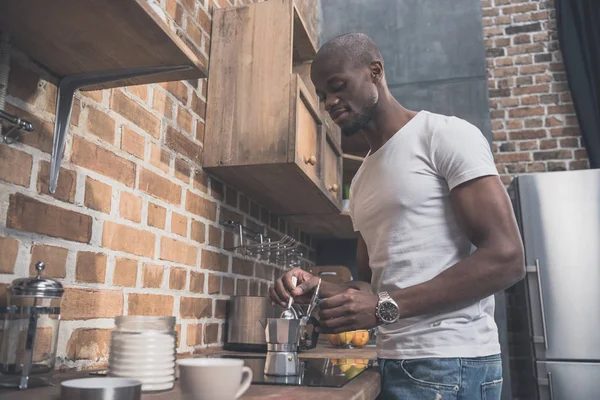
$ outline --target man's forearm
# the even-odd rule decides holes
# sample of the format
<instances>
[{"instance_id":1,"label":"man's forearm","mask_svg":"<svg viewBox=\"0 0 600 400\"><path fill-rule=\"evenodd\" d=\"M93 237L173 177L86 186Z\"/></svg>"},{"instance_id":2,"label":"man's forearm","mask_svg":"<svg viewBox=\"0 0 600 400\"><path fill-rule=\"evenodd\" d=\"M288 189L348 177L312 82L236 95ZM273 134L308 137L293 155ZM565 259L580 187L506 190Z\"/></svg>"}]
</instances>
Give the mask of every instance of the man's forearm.
<instances>
[{"instance_id":1,"label":"man's forearm","mask_svg":"<svg viewBox=\"0 0 600 400\"><path fill-rule=\"evenodd\" d=\"M522 279L524 273L523 260L520 252L511 252L500 255L496 254L490 249L480 248L470 256L457 263L429 281L410 287L393 291L390 295L395 299L399 306L401 318L433 313L440 313L463 308L475 302L501 291Z\"/></svg>"},{"instance_id":2,"label":"man's forearm","mask_svg":"<svg viewBox=\"0 0 600 400\"><path fill-rule=\"evenodd\" d=\"M320 293L321 293L319 297L324 298L330 297L344 292L348 289L354 289L358 290L365 291L372 293L372 289L370 283L358 280L353 280L347 282L338 284L324 281L322 281L321 286Z\"/></svg>"}]
</instances>

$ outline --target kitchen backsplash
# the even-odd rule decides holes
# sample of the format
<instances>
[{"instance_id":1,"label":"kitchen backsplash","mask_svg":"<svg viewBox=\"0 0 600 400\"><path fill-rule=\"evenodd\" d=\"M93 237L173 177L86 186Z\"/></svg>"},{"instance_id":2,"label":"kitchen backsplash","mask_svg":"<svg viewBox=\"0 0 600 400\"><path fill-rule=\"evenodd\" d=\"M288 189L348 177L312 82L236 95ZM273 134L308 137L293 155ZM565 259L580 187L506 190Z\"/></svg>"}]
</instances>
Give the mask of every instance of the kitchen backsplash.
<instances>
[{"instance_id":1,"label":"kitchen backsplash","mask_svg":"<svg viewBox=\"0 0 600 400\"><path fill-rule=\"evenodd\" d=\"M48 193L49 165L52 142L56 87L40 78L28 62L13 57L9 80L7 111L32 121L36 131L24 134L21 143L0 146L0 285L2 289L14 279L31 275L35 261L42 260L47 264L46 275L60 280L67 288L64 296L58 354L60 367L91 367L106 363L114 316L123 315L176 315L179 335L178 352L185 353L223 343L226 299L233 294L265 295L269 284L283 272L278 265L255 261L226 250L236 243L236 236L219 225L222 220L237 220L262 233L274 237L287 233L301 241L306 264L312 264L316 257L312 238L234 189L206 175L201 168L207 80L177 82L80 93L76 95L65 153L55 196ZM210 9L238 4L242 1L169 0L157 2L166 12L176 30L194 44L195 51L208 58L210 38ZM297 1L316 40L316 0Z\"/></svg>"}]
</instances>

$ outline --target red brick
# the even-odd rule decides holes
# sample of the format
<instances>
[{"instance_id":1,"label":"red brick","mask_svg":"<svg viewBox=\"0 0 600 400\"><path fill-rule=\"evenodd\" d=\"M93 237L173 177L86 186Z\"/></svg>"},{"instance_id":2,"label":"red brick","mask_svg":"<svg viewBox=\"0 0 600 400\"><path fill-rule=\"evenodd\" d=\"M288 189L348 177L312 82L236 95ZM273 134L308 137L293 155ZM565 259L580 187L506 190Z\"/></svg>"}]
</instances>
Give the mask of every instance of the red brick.
<instances>
[{"instance_id":1,"label":"red brick","mask_svg":"<svg viewBox=\"0 0 600 400\"><path fill-rule=\"evenodd\" d=\"M558 100L558 95L554 94L546 94L540 96L540 103L543 104L557 104L559 99Z\"/></svg>"},{"instance_id":2,"label":"red brick","mask_svg":"<svg viewBox=\"0 0 600 400\"><path fill-rule=\"evenodd\" d=\"M209 16L207 12L203 7L199 7L197 18L197 21L202 29L209 35L211 34L211 21Z\"/></svg>"},{"instance_id":3,"label":"red brick","mask_svg":"<svg viewBox=\"0 0 600 400\"><path fill-rule=\"evenodd\" d=\"M173 101L167 96L165 92L161 90L156 86L154 89L153 100L153 109L157 111L169 119L172 119L173 113ZM154 137L158 138L161 136L159 131L158 134Z\"/></svg>"},{"instance_id":4,"label":"red brick","mask_svg":"<svg viewBox=\"0 0 600 400\"><path fill-rule=\"evenodd\" d=\"M49 191L50 175L50 163L45 161L40 161L38 175L37 188L38 194L50 195L53 197L62 201L73 203L75 194L77 175L74 171L68 170L60 167L58 180L55 193L51 195Z\"/></svg>"},{"instance_id":5,"label":"red brick","mask_svg":"<svg viewBox=\"0 0 600 400\"><path fill-rule=\"evenodd\" d=\"M7 103L4 110L9 113L17 115L21 118L26 120L32 124L34 129L32 133L21 135L21 143L34 147L46 153L50 154L52 150L53 134L53 124L47 121L44 121L30 113L24 110L15 107Z\"/></svg>"},{"instance_id":6,"label":"red brick","mask_svg":"<svg viewBox=\"0 0 600 400\"><path fill-rule=\"evenodd\" d=\"M119 212L120 216L126 219L136 222L141 222L142 199L135 195L127 192L122 191L120 195L120 199Z\"/></svg>"},{"instance_id":7,"label":"red brick","mask_svg":"<svg viewBox=\"0 0 600 400\"><path fill-rule=\"evenodd\" d=\"M518 69L515 67L506 67L504 68L497 68L493 71L494 77L511 77L518 74Z\"/></svg>"},{"instance_id":8,"label":"red brick","mask_svg":"<svg viewBox=\"0 0 600 400\"><path fill-rule=\"evenodd\" d=\"M235 290L234 288L235 284L235 280L232 278L226 277L222 277L222 294L225 295L233 295L235 294Z\"/></svg>"},{"instance_id":9,"label":"red brick","mask_svg":"<svg viewBox=\"0 0 600 400\"><path fill-rule=\"evenodd\" d=\"M222 299L218 299L216 300L215 301L215 310L214 317L217 318L222 318L222 319L226 318L226 307L227 301Z\"/></svg>"},{"instance_id":10,"label":"red brick","mask_svg":"<svg viewBox=\"0 0 600 400\"><path fill-rule=\"evenodd\" d=\"M219 324L215 323L208 323L205 325L204 334L204 343L207 344L213 344L218 342L218 334Z\"/></svg>"},{"instance_id":11,"label":"red brick","mask_svg":"<svg viewBox=\"0 0 600 400\"><path fill-rule=\"evenodd\" d=\"M552 77L549 75L536 75L535 78L535 83L538 84L544 83L548 83L552 82Z\"/></svg>"},{"instance_id":12,"label":"red brick","mask_svg":"<svg viewBox=\"0 0 600 400\"><path fill-rule=\"evenodd\" d=\"M102 290L92 289L66 288L63 297L61 311L61 319L66 320L85 320L99 318L113 318L117 316L123 315L123 294L121 290ZM131 314L131 307L128 312Z\"/></svg>"},{"instance_id":13,"label":"red brick","mask_svg":"<svg viewBox=\"0 0 600 400\"><path fill-rule=\"evenodd\" d=\"M29 274L32 275L38 274L35 268L35 264L40 261L44 262L46 266L43 272L43 277L54 278L66 278L66 263L68 252L68 250L60 247L38 244L33 244L31 251L31 260L29 268Z\"/></svg>"},{"instance_id":14,"label":"red brick","mask_svg":"<svg viewBox=\"0 0 600 400\"><path fill-rule=\"evenodd\" d=\"M19 241L13 238L5 237L0 236L0 274L10 274L14 273L14 268L16 263L19 247Z\"/></svg>"},{"instance_id":15,"label":"red brick","mask_svg":"<svg viewBox=\"0 0 600 400\"><path fill-rule=\"evenodd\" d=\"M506 165L506 169L508 173L512 174L525 173L527 169L527 168L526 164L520 163L522 164L510 164Z\"/></svg>"},{"instance_id":16,"label":"red brick","mask_svg":"<svg viewBox=\"0 0 600 400\"><path fill-rule=\"evenodd\" d=\"M574 114L575 112L572 104L568 104L570 105L550 106L548 108L548 114Z\"/></svg>"},{"instance_id":17,"label":"red brick","mask_svg":"<svg viewBox=\"0 0 600 400\"><path fill-rule=\"evenodd\" d=\"M247 295L248 293L248 281L244 279L237 279L236 282L236 295Z\"/></svg>"},{"instance_id":18,"label":"red brick","mask_svg":"<svg viewBox=\"0 0 600 400\"><path fill-rule=\"evenodd\" d=\"M162 285L164 275L165 267L161 265L154 264L144 263L142 270L142 287L147 288L160 288Z\"/></svg>"},{"instance_id":19,"label":"red brick","mask_svg":"<svg viewBox=\"0 0 600 400\"><path fill-rule=\"evenodd\" d=\"M0 144L0 163L2 166L0 169L0 180L25 187L29 186L33 162L31 155L4 144Z\"/></svg>"},{"instance_id":20,"label":"red brick","mask_svg":"<svg viewBox=\"0 0 600 400\"><path fill-rule=\"evenodd\" d=\"M569 162L569 170L578 170L587 169L589 168L589 164L587 160L582 160L580 161L573 161Z\"/></svg>"},{"instance_id":21,"label":"red brick","mask_svg":"<svg viewBox=\"0 0 600 400\"><path fill-rule=\"evenodd\" d=\"M211 246L220 247L221 243L221 232L222 232L220 228L210 225L209 226L209 243Z\"/></svg>"},{"instance_id":22,"label":"red brick","mask_svg":"<svg viewBox=\"0 0 600 400\"><path fill-rule=\"evenodd\" d=\"M255 281L250 281L249 286L249 294L252 296L258 296L259 294L259 282Z\"/></svg>"},{"instance_id":23,"label":"red brick","mask_svg":"<svg viewBox=\"0 0 600 400\"><path fill-rule=\"evenodd\" d=\"M567 115L565 119L565 125L568 126L578 126L579 123L577 117L574 115Z\"/></svg>"},{"instance_id":24,"label":"red brick","mask_svg":"<svg viewBox=\"0 0 600 400\"><path fill-rule=\"evenodd\" d=\"M577 160L586 160L589 158L585 149L576 149L574 153L576 161Z\"/></svg>"},{"instance_id":25,"label":"red brick","mask_svg":"<svg viewBox=\"0 0 600 400\"><path fill-rule=\"evenodd\" d=\"M519 118L531 116L544 115L545 111L543 107L524 107L515 109L509 111L509 116L512 118Z\"/></svg>"},{"instance_id":26,"label":"red brick","mask_svg":"<svg viewBox=\"0 0 600 400\"><path fill-rule=\"evenodd\" d=\"M135 132L134 130L124 127L122 132L121 141L121 149L138 158L142 160L144 159L145 149L145 140L143 136Z\"/></svg>"},{"instance_id":27,"label":"red brick","mask_svg":"<svg viewBox=\"0 0 600 400\"><path fill-rule=\"evenodd\" d=\"M114 143L115 135L115 123L114 119L109 116L105 113L99 110L92 107L88 107L87 128L89 132L110 143Z\"/></svg>"},{"instance_id":28,"label":"red brick","mask_svg":"<svg viewBox=\"0 0 600 400\"><path fill-rule=\"evenodd\" d=\"M504 57L506 58L498 58L493 61L495 61L495 65L499 67L508 66L512 66L513 64L513 58L509 57Z\"/></svg>"},{"instance_id":29,"label":"red brick","mask_svg":"<svg viewBox=\"0 0 600 400\"><path fill-rule=\"evenodd\" d=\"M555 139L547 139L545 140L541 140L540 143L540 149L543 150L554 149L558 147L557 140Z\"/></svg>"},{"instance_id":30,"label":"red brick","mask_svg":"<svg viewBox=\"0 0 600 400\"><path fill-rule=\"evenodd\" d=\"M490 113L490 118L495 119L504 119L506 118L506 114L504 110L492 110Z\"/></svg>"},{"instance_id":31,"label":"red brick","mask_svg":"<svg viewBox=\"0 0 600 400\"><path fill-rule=\"evenodd\" d=\"M514 88L513 91L514 95L518 96L521 95L525 94L542 93L546 93L550 90L548 85L536 85L534 86L529 86Z\"/></svg>"},{"instance_id":32,"label":"red brick","mask_svg":"<svg viewBox=\"0 0 600 400\"><path fill-rule=\"evenodd\" d=\"M107 257L105 254L90 252L84 252L80 251L77 254L75 279L79 282L94 283L105 283Z\"/></svg>"},{"instance_id":33,"label":"red brick","mask_svg":"<svg viewBox=\"0 0 600 400\"><path fill-rule=\"evenodd\" d=\"M564 122L554 116L550 116L552 117L547 117L545 121L545 126L547 127L551 127L560 126L564 125Z\"/></svg>"},{"instance_id":34,"label":"red brick","mask_svg":"<svg viewBox=\"0 0 600 400\"><path fill-rule=\"evenodd\" d=\"M121 115L155 137L159 137L160 133L161 123L160 119L155 116L149 111L133 100L127 97L121 90L113 89L110 101L110 108Z\"/></svg>"},{"instance_id":35,"label":"red brick","mask_svg":"<svg viewBox=\"0 0 600 400\"><path fill-rule=\"evenodd\" d=\"M199 165L202 165L202 149L200 145L190 139L182 133L175 129L169 126L167 129L166 140L165 142L168 147L182 155L188 158L193 162Z\"/></svg>"},{"instance_id":36,"label":"red brick","mask_svg":"<svg viewBox=\"0 0 600 400\"><path fill-rule=\"evenodd\" d=\"M67 343L67 357L71 360L91 360L95 361L103 358L107 358L109 354L109 350L110 336L112 329L84 328L78 328L73 331Z\"/></svg>"},{"instance_id":37,"label":"red brick","mask_svg":"<svg viewBox=\"0 0 600 400\"><path fill-rule=\"evenodd\" d=\"M137 277L138 263L136 260L124 258L116 258L115 261L113 281L113 285L119 286L136 287Z\"/></svg>"},{"instance_id":38,"label":"red brick","mask_svg":"<svg viewBox=\"0 0 600 400\"><path fill-rule=\"evenodd\" d=\"M498 16L499 14L499 9L495 8L488 8L482 10L482 15L485 17Z\"/></svg>"},{"instance_id":39,"label":"red brick","mask_svg":"<svg viewBox=\"0 0 600 400\"><path fill-rule=\"evenodd\" d=\"M535 118L537 119L529 119L525 120L525 127L528 128L538 128L543 126L543 122L542 119L541 119Z\"/></svg>"},{"instance_id":40,"label":"red brick","mask_svg":"<svg viewBox=\"0 0 600 400\"><path fill-rule=\"evenodd\" d=\"M10 69L10 78L8 81L7 94L18 98L32 105L34 104L36 99L38 96L38 89L39 75L27 68L16 62L11 62L9 67Z\"/></svg>"},{"instance_id":41,"label":"red brick","mask_svg":"<svg viewBox=\"0 0 600 400\"><path fill-rule=\"evenodd\" d=\"M135 181L135 164L130 161L116 155L112 152L104 148L98 146L79 137L74 136L71 159L73 163L80 166L96 172L116 180L132 188Z\"/></svg>"},{"instance_id":42,"label":"red brick","mask_svg":"<svg viewBox=\"0 0 600 400\"><path fill-rule=\"evenodd\" d=\"M217 275L213 274L209 274L208 277L208 286L207 294L219 294L220 292L221 281L221 277Z\"/></svg>"},{"instance_id":43,"label":"red brick","mask_svg":"<svg viewBox=\"0 0 600 400\"><path fill-rule=\"evenodd\" d=\"M523 141L518 143L519 146L518 147L520 151L525 151L536 150L539 148L538 143L538 142L534 140L532 141Z\"/></svg>"},{"instance_id":44,"label":"red brick","mask_svg":"<svg viewBox=\"0 0 600 400\"><path fill-rule=\"evenodd\" d=\"M111 209L112 194L112 190L111 186L95 180L89 177L86 177L85 188L85 195L84 202L85 206L94 210L106 213L110 213Z\"/></svg>"},{"instance_id":45,"label":"red brick","mask_svg":"<svg viewBox=\"0 0 600 400\"><path fill-rule=\"evenodd\" d=\"M181 318L194 318L196 319L210 317L212 316L212 300L208 298L188 297L181 297L180 302L180 314Z\"/></svg>"},{"instance_id":46,"label":"red brick","mask_svg":"<svg viewBox=\"0 0 600 400\"><path fill-rule=\"evenodd\" d=\"M177 123L184 131L188 133L192 133L193 125L193 118L191 114L184 107L180 106L178 107L177 122Z\"/></svg>"},{"instance_id":47,"label":"red brick","mask_svg":"<svg viewBox=\"0 0 600 400\"><path fill-rule=\"evenodd\" d=\"M494 131L493 134L493 140L496 141L501 141L506 140L507 136L506 137L506 132L502 131Z\"/></svg>"},{"instance_id":48,"label":"red brick","mask_svg":"<svg viewBox=\"0 0 600 400\"><path fill-rule=\"evenodd\" d=\"M546 170L545 164L540 162L533 162L535 163L527 164L527 172L545 172Z\"/></svg>"},{"instance_id":49,"label":"red brick","mask_svg":"<svg viewBox=\"0 0 600 400\"><path fill-rule=\"evenodd\" d=\"M520 14L518 15L514 15L513 18L513 22L518 23L526 22L531 21L531 14Z\"/></svg>"},{"instance_id":50,"label":"red brick","mask_svg":"<svg viewBox=\"0 0 600 400\"><path fill-rule=\"evenodd\" d=\"M208 219L212 221L216 221L216 203L199 196L189 191L188 190L186 197L186 210L194 214Z\"/></svg>"},{"instance_id":51,"label":"red brick","mask_svg":"<svg viewBox=\"0 0 600 400\"><path fill-rule=\"evenodd\" d=\"M578 127L566 127L564 128L554 128L550 130L550 133L552 137L563 136L580 136L580 131Z\"/></svg>"},{"instance_id":52,"label":"red brick","mask_svg":"<svg viewBox=\"0 0 600 400\"><path fill-rule=\"evenodd\" d=\"M201 268L206 270L210 270L222 272L228 272L228 256L218 253L204 249L203 248L201 258Z\"/></svg>"},{"instance_id":53,"label":"red brick","mask_svg":"<svg viewBox=\"0 0 600 400\"><path fill-rule=\"evenodd\" d=\"M527 65L532 63L533 61L532 56L530 55L522 55L515 58L515 64L520 65ZM522 79L527 78L531 81L532 77L522 77Z\"/></svg>"},{"instance_id":54,"label":"red brick","mask_svg":"<svg viewBox=\"0 0 600 400\"><path fill-rule=\"evenodd\" d=\"M177 335L177 341L176 346L178 350L180 347L181 339L182 333L181 335L182 330L181 328L181 324L176 324L174 328L175 331Z\"/></svg>"},{"instance_id":55,"label":"red brick","mask_svg":"<svg viewBox=\"0 0 600 400\"><path fill-rule=\"evenodd\" d=\"M205 125L202 121L198 120L196 126L196 131L195 138L202 143L204 142L205 134Z\"/></svg>"},{"instance_id":56,"label":"red brick","mask_svg":"<svg viewBox=\"0 0 600 400\"><path fill-rule=\"evenodd\" d=\"M533 44L528 44L510 47L506 50L508 55L527 54L540 53L545 51L545 46L541 43L537 43Z\"/></svg>"},{"instance_id":57,"label":"red brick","mask_svg":"<svg viewBox=\"0 0 600 400\"><path fill-rule=\"evenodd\" d=\"M186 341L188 346L194 346L202 344L203 330L203 324L187 324L187 330Z\"/></svg>"},{"instance_id":58,"label":"red brick","mask_svg":"<svg viewBox=\"0 0 600 400\"><path fill-rule=\"evenodd\" d=\"M148 217L147 224L160 229L164 229L166 220L166 209L151 202L148 202Z\"/></svg>"},{"instance_id":59,"label":"red brick","mask_svg":"<svg viewBox=\"0 0 600 400\"><path fill-rule=\"evenodd\" d=\"M523 66L519 68L519 72L520 74L525 75L532 74L532 75L544 73L548 68L546 64L537 64L535 65Z\"/></svg>"},{"instance_id":60,"label":"red brick","mask_svg":"<svg viewBox=\"0 0 600 400\"><path fill-rule=\"evenodd\" d=\"M510 38L497 38L496 40L495 38L494 45L496 47L505 47L510 45Z\"/></svg>"},{"instance_id":61,"label":"red brick","mask_svg":"<svg viewBox=\"0 0 600 400\"><path fill-rule=\"evenodd\" d=\"M181 204L181 187L170 180L145 169L141 169L138 188L155 197L163 200L172 204Z\"/></svg>"},{"instance_id":62,"label":"red brick","mask_svg":"<svg viewBox=\"0 0 600 400\"><path fill-rule=\"evenodd\" d=\"M518 6L504 7L502 9L502 14L504 15L515 14L519 14L531 11L536 11L537 9L537 3L526 3L528 4L516 5Z\"/></svg>"},{"instance_id":63,"label":"red brick","mask_svg":"<svg viewBox=\"0 0 600 400\"><path fill-rule=\"evenodd\" d=\"M150 150L150 164L162 170L163 171L168 173L170 168L170 156L169 152L163 149L158 145L154 143L151 143Z\"/></svg>"},{"instance_id":64,"label":"red brick","mask_svg":"<svg viewBox=\"0 0 600 400\"><path fill-rule=\"evenodd\" d=\"M191 266L195 266L198 251L197 247L188 244L168 237L161 237L160 254L160 259L163 260L171 261Z\"/></svg>"},{"instance_id":65,"label":"red brick","mask_svg":"<svg viewBox=\"0 0 600 400\"><path fill-rule=\"evenodd\" d=\"M270 266L265 264L260 263L256 263L255 268L255 274L254 272L255 277L266 280L271 281L273 280L273 267Z\"/></svg>"},{"instance_id":66,"label":"red brick","mask_svg":"<svg viewBox=\"0 0 600 400\"><path fill-rule=\"evenodd\" d=\"M175 161L175 177L180 180L186 183L190 183L191 168L189 164L184 160L180 158L176 158Z\"/></svg>"},{"instance_id":67,"label":"red brick","mask_svg":"<svg viewBox=\"0 0 600 400\"><path fill-rule=\"evenodd\" d=\"M190 19L187 20L186 32L189 38L195 45L200 46L202 45L202 38L203 34L199 27Z\"/></svg>"},{"instance_id":68,"label":"red brick","mask_svg":"<svg viewBox=\"0 0 600 400\"><path fill-rule=\"evenodd\" d=\"M92 224L92 218L88 215L83 214L44 203L19 193L10 195L9 202L7 220L7 227L9 228L51 236L79 242L87 243L91 240Z\"/></svg>"},{"instance_id":69,"label":"red brick","mask_svg":"<svg viewBox=\"0 0 600 400\"><path fill-rule=\"evenodd\" d=\"M194 112L201 118L204 120L206 117L206 103L196 95L193 95L192 100L191 107Z\"/></svg>"},{"instance_id":70,"label":"red brick","mask_svg":"<svg viewBox=\"0 0 600 400\"><path fill-rule=\"evenodd\" d=\"M187 105L188 100L189 96L187 86L181 81L173 81L169 82L161 83L160 86L161 86L170 93L178 100L183 104Z\"/></svg>"},{"instance_id":71,"label":"red brick","mask_svg":"<svg viewBox=\"0 0 600 400\"><path fill-rule=\"evenodd\" d=\"M175 290L184 290L186 286L187 274L187 270L184 268L171 268L169 278L169 288Z\"/></svg>"},{"instance_id":72,"label":"red brick","mask_svg":"<svg viewBox=\"0 0 600 400\"><path fill-rule=\"evenodd\" d=\"M102 246L111 249L150 258L154 258L155 236L153 233L108 221L104 221L102 236Z\"/></svg>"},{"instance_id":73,"label":"red brick","mask_svg":"<svg viewBox=\"0 0 600 400\"><path fill-rule=\"evenodd\" d=\"M538 105L539 103L539 96L535 95L533 96L526 96L521 98L521 105L528 105L526 106L534 105Z\"/></svg>"},{"instance_id":74,"label":"red brick","mask_svg":"<svg viewBox=\"0 0 600 400\"><path fill-rule=\"evenodd\" d=\"M145 102L147 101L148 97L148 85L133 85L135 86L130 86L126 87L127 90L135 95Z\"/></svg>"},{"instance_id":75,"label":"red brick","mask_svg":"<svg viewBox=\"0 0 600 400\"><path fill-rule=\"evenodd\" d=\"M560 140L560 147L563 148L575 148L579 147L579 142L578 138L566 138Z\"/></svg>"},{"instance_id":76,"label":"red brick","mask_svg":"<svg viewBox=\"0 0 600 400\"><path fill-rule=\"evenodd\" d=\"M232 273L239 275L243 275L251 277L253 276L254 267L252 261L245 260L235 257L232 260Z\"/></svg>"},{"instance_id":77,"label":"red brick","mask_svg":"<svg viewBox=\"0 0 600 400\"><path fill-rule=\"evenodd\" d=\"M173 316L174 300L173 296L152 294L146 294L130 293L128 296L128 315L164 316Z\"/></svg>"},{"instance_id":78,"label":"red brick","mask_svg":"<svg viewBox=\"0 0 600 400\"><path fill-rule=\"evenodd\" d=\"M485 28L484 31L484 37L488 38L496 36L502 36L504 33L504 29L500 27L493 27L489 28Z\"/></svg>"},{"instance_id":79,"label":"red brick","mask_svg":"<svg viewBox=\"0 0 600 400\"><path fill-rule=\"evenodd\" d=\"M190 291L196 293L202 293L204 292L204 288L205 274L200 272L192 271L191 270L190 281Z\"/></svg>"},{"instance_id":80,"label":"red brick","mask_svg":"<svg viewBox=\"0 0 600 400\"><path fill-rule=\"evenodd\" d=\"M205 193L208 193L208 176L201 170L195 170L193 176L193 180L194 188L200 190Z\"/></svg>"},{"instance_id":81,"label":"red brick","mask_svg":"<svg viewBox=\"0 0 600 400\"><path fill-rule=\"evenodd\" d=\"M513 38L513 43L517 45L522 44L526 44L531 43L531 39L530 35L524 34L522 35L518 35Z\"/></svg>"},{"instance_id":82,"label":"red brick","mask_svg":"<svg viewBox=\"0 0 600 400\"><path fill-rule=\"evenodd\" d=\"M184 237L187 237L187 218L184 216L175 212L172 212L171 223L171 232Z\"/></svg>"},{"instance_id":83,"label":"red brick","mask_svg":"<svg viewBox=\"0 0 600 400\"><path fill-rule=\"evenodd\" d=\"M531 157L530 153L507 153L503 154L497 154L495 155L495 159L496 163L510 163L526 161L530 161Z\"/></svg>"},{"instance_id":84,"label":"red brick","mask_svg":"<svg viewBox=\"0 0 600 400\"><path fill-rule=\"evenodd\" d=\"M514 120L512 119L507 121L507 129L522 129L523 127L523 121L521 120Z\"/></svg>"},{"instance_id":85,"label":"red brick","mask_svg":"<svg viewBox=\"0 0 600 400\"><path fill-rule=\"evenodd\" d=\"M572 150L553 150L555 151L534 152L533 155L535 161L556 160L561 159L570 159L574 156Z\"/></svg>"},{"instance_id":86,"label":"red brick","mask_svg":"<svg viewBox=\"0 0 600 400\"><path fill-rule=\"evenodd\" d=\"M205 224L199 221L193 220L192 221L191 229L191 233L190 237L191 239L200 243L204 243L205 241Z\"/></svg>"}]
</instances>

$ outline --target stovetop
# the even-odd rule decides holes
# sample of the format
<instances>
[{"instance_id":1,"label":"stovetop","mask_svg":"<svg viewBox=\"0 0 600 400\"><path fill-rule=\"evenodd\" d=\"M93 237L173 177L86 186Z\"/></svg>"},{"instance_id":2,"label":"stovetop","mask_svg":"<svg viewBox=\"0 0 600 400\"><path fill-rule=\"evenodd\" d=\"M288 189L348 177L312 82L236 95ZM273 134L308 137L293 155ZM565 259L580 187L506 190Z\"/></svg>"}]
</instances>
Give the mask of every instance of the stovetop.
<instances>
[{"instance_id":1,"label":"stovetop","mask_svg":"<svg viewBox=\"0 0 600 400\"><path fill-rule=\"evenodd\" d=\"M250 355L246 356L234 355L221 355L220 358L232 358L243 359L246 366L252 369L253 375L252 384L279 385L301 386L324 387L342 387L365 370L369 368L373 365L373 360L361 359L343 359L321 358L301 358L301 373L296 376L272 376L264 374L264 370L266 355Z\"/></svg>"}]
</instances>

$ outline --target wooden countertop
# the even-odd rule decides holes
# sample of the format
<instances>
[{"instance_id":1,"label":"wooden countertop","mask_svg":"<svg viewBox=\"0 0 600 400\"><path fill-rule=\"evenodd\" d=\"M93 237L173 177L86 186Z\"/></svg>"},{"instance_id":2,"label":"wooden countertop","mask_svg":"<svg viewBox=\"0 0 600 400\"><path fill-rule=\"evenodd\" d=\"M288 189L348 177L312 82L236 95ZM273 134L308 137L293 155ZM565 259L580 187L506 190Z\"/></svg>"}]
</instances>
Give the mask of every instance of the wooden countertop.
<instances>
[{"instance_id":1,"label":"wooden countertop","mask_svg":"<svg viewBox=\"0 0 600 400\"><path fill-rule=\"evenodd\" d=\"M378 366L374 366L366 370L341 388L330 388L295 386L252 385L240 399L245 400L274 399L298 400L315 399L340 400L375 400L380 391L380 375ZM22 391L11 389L0 389L0 400L29 400L33 399L40 400L58 400L60 392L60 381L76 378L89 377L89 371L79 371L70 373L56 374L57 385L51 387L35 388ZM312 350L301 352L299 356L307 358L376 359L376 352L374 347L358 349L339 349L326 345L320 345ZM142 400L183 400L178 382L177 381L174 389L166 392L151 394L145 392L142 396ZM252 353L238 353L216 349L207 349L196 356L200 357L225 354L230 355L241 354L248 355Z\"/></svg>"}]
</instances>

